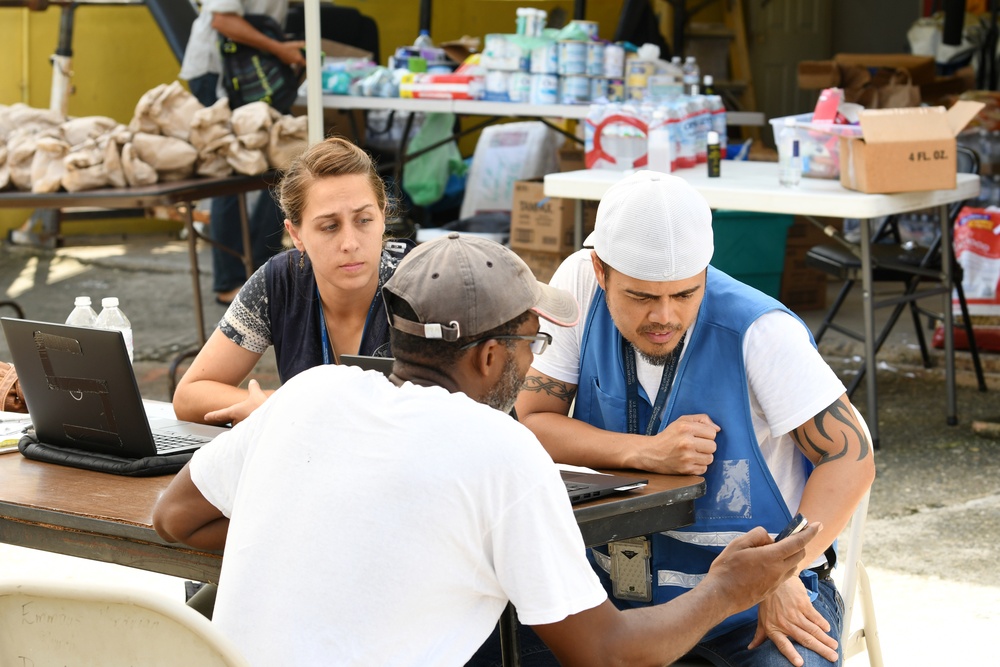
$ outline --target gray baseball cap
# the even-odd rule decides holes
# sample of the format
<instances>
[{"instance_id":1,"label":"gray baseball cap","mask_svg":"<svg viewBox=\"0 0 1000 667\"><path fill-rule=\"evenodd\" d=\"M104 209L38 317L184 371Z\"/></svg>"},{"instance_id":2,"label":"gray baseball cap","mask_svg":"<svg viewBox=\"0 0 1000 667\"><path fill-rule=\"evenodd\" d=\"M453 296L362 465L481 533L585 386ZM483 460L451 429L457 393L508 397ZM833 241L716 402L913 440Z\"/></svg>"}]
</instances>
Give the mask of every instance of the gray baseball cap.
<instances>
[{"instance_id":1,"label":"gray baseball cap","mask_svg":"<svg viewBox=\"0 0 1000 667\"><path fill-rule=\"evenodd\" d=\"M453 232L446 236L420 245L405 257L383 289L387 293L386 306L391 326L406 333L424 338L451 341L488 332L530 310L559 326L573 326L579 321L579 308L573 296L567 292L537 281L528 265L511 250L494 241ZM417 316L417 321L411 321L392 312L392 297L404 300Z\"/></svg>"}]
</instances>

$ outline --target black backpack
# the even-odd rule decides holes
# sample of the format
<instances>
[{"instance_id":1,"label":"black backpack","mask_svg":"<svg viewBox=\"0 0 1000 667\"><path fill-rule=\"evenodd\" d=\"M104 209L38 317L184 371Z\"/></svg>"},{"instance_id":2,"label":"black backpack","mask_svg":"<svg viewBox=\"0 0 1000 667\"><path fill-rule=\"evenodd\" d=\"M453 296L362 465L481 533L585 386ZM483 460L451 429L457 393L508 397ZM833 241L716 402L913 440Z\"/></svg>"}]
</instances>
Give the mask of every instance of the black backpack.
<instances>
[{"instance_id":1,"label":"black backpack","mask_svg":"<svg viewBox=\"0 0 1000 667\"><path fill-rule=\"evenodd\" d=\"M287 114L297 97L300 80L291 66L284 63L275 55L237 42L220 35L219 43L222 63L222 85L228 96L231 110L252 102L264 101L283 114ZM276 21L267 15L248 14L242 17L266 37L285 42L285 35Z\"/></svg>"}]
</instances>

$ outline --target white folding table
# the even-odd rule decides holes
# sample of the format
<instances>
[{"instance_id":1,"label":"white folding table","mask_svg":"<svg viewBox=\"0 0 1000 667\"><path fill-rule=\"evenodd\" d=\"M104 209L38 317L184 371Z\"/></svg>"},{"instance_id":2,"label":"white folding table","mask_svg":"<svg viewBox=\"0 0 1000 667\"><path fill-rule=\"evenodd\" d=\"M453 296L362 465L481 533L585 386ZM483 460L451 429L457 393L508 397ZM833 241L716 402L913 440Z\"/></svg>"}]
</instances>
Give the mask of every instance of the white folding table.
<instances>
[{"instance_id":1,"label":"white folding table","mask_svg":"<svg viewBox=\"0 0 1000 667\"><path fill-rule=\"evenodd\" d=\"M952 252L947 204L975 197L979 192L979 177L971 174L958 174L956 189L890 194L866 194L842 188L839 181L803 178L798 188L787 188L779 185L777 163L723 161L721 177L709 179L705 166L678 171L674 174L684 178L704 196L711 208L811 216L854 218L861 219L860 257L862 268L864 334L868 419L874 446L878 446L879 436L877 414L874 303L870 240L872 218L939 206L942 228L942 254L948 258ZM544 192L546 196L585 200L600 200L611 186L628 172L605 170L582 170L545 175ZM954 388L953 327L950 294L946 294L943 321L947 396L947 419L955 424L957 408ZM582 211L577 201L576 247L582 246ZM943 261L941 283L951 285L951 262Z\"/></svg>"}]
</instances>

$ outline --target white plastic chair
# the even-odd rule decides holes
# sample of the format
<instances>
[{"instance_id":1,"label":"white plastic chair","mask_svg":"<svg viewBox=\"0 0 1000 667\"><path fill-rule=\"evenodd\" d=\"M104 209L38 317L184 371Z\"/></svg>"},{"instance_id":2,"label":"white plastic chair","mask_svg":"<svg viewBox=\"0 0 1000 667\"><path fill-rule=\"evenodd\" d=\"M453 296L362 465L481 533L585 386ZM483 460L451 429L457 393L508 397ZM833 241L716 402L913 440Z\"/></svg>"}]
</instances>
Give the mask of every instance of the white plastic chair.
<instances>
[{"instance_id":1,"label":"white plastic chair","mask_svg":"<svg viewBox=\"0 0 1000 667\"><path fill-rule=\"evenodd\" d=\"M869 578L861 558L864 529L868 509L870 494L870 489L861 500L852 517L848 530L848 543L846 552L838 565L843 565L843 573L839 588L844 602L843 630L841 640L844 661L867 649L869 664L873 667L883 667L883 662ZM856 603L860 604L863 617L863 625L852 634L851 627L854 607ZM871 437L867 424L855 407L856 416L870 444Z\"/></svg>"},{"instance_id":2,"label":"white plastic chair","mask_svg":"<svg viewBox=\"0 0 1000 667\"><path fill-rule=\"evenodd\" d=\"M208 620L182 603L146 591L72 582L32 581L0 581L0 667L23 667L27 665L73 665L77 667L127 667L137 665L145 667L250 667L248 663Z\"/></svg>"}]
</instances>

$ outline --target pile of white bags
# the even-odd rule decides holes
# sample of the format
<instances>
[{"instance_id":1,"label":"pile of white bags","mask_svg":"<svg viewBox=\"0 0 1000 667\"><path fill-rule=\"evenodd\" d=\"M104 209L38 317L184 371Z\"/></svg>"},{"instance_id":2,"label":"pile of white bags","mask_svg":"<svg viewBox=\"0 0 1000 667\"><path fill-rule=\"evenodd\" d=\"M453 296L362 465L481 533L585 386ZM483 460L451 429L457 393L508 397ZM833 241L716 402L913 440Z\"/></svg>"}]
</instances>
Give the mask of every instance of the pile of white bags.
<instances>
[{"instance_id":1,"label":"pile of white bags","mask_svg":"<svg viewBox=\"0 0 1000 667\"><path fill-rule=\"evenodd\" d=\"M56 112L31 108L24 104L0 105L0 190L10 187L43 194L64 190L74 192L105 187L140 186L195 177L221 177L236 173L251 175L261 173L272 167L282 169L307 146L307 117L282 116L264 102L252 103L231 112L225 97L207 109L177 81L151 89L140 98L131 122L126 126L106 117L65 118Z\"/></svg>"}]
</instances>

